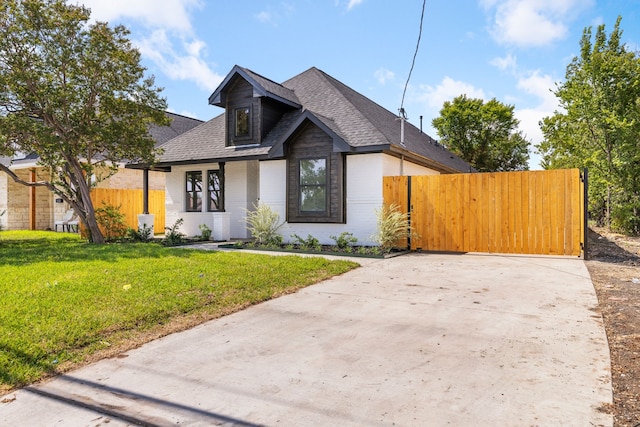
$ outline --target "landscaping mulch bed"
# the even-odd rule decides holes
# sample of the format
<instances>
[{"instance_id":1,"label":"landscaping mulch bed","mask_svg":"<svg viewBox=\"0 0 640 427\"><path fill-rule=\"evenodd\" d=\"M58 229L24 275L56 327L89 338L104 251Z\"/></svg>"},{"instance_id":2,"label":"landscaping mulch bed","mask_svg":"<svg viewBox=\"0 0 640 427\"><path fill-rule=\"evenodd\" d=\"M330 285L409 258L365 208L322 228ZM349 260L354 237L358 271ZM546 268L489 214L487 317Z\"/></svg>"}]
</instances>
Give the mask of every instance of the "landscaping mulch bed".
<instances>
[{"instance_id":1,"label":"landscaping mulch bed","mask_svg":"<svg viewBox=\"0 0 640 427\"><path fill-rule=\"evenodd\" d=\"M610 347L613 391L613 406L602 409L614 415L614 426L640 426L640 237L630 237L608 232L602 229L590 230L589 243L589 259L586 264L591 276L598 298Z\"/></svg>"}]
</instances>

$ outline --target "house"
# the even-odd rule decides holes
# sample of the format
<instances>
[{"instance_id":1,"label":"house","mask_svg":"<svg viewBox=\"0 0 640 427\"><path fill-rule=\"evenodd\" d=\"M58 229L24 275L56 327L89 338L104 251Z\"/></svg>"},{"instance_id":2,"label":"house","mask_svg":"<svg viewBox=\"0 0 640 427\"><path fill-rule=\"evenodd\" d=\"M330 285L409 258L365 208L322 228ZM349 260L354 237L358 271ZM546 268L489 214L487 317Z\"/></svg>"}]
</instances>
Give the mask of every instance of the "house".
<instances>
[{"instance_id":1,"label":"house","mask_svg":"<svg viewBox=\"0 0 640 427\"><path fill-rule=\"evenodd\" d=\"M21 229L34 229L41 230L54 229L55 222L61 220L69 206L53 193L44 187L36 187L30 188L15 182L5 173L0 173L0 212L7 210L0 218L2 229L16 230ZM151 126L149 132L158 146L175 137L203 123L199 120L173 113L167 112L167 116L171 119L171 124L167 126ZM8 166L22 179L31 182L46 178L48 170L37 163L40 157L36 154L30 154L16 159L0 158L3 163ZM96 188L133 189L141 189L143 181L142 177L143 172L139 170L125 169L123 163L115 174L97 184ZM165 190L165 174L160 172L149 172L149 189Z\"/></svg>"},{"instance_id":2,"label":"house","mask_svg":"<svg viewBox=\"0 0 640 427\"><path fill-rule=\"evenodd\" d=\"M304 237L311 234L323 243L333 243L332 237L344 231L353 233L361 244L369 244L376 229L376 211L383 203L382 176L470 172L470 166L413 125L404 122L404 142L401 141L401 121L399 117L317 68L313 67L280 84L240 66L235 66L209 98L209 104L225 109L223 113L162 145L164 151L154 169L166 172L166 222L168 226L183 218L181 231L188 235L199 235L199 225L204 224L213 229L213 238L218 240L250 238L245 221L246 213L259 201L268 205L279 214L284 224L279 231L286 241L294 233Z\"/></svg>"}]
</instances>

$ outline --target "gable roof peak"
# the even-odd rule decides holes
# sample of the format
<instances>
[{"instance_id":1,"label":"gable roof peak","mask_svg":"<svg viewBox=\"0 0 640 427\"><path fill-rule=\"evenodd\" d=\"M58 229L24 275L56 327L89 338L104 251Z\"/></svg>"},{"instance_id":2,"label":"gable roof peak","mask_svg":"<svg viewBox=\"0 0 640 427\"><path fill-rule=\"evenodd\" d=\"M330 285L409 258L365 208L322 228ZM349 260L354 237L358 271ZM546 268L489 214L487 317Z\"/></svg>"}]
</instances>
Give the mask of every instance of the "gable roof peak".
<instances>
[{"instance_id":1,"label":"gable roof peak","mask_svg":"<svg viewBox=\"0 0 640 427\"><path fill-rule=\"evenodd\" d=\"M237 76L247 81L253 87L254 97L265 97L270 98L294 108L300 108L301 104L294 92L280 84L273 81L247 68L235 65L218 87L209 98L209 104L225 108L225 95L231 83Z\"/></svg>"}]
</instances>

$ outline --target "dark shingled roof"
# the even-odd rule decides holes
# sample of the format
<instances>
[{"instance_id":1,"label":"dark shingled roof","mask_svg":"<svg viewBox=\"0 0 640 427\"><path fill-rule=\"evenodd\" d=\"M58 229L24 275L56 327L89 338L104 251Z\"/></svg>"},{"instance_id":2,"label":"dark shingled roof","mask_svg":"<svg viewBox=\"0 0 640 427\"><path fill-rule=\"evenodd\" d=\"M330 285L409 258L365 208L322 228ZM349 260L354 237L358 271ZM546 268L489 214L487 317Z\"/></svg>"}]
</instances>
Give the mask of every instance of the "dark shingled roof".
<instances>
[{"instance_id":1,"label":"dark shingled roof","mask_svg":"<svg viewBox=\"0 0 640 427\"><path fill-rule=\"evenodd\" d=\"M317 68L313 67L279 85L247 69L236 66L210 99L221 92L225 83L238 74L250 77L250 84L258 84L260 93L274 94L281 98L285 96L291 101L296 100L303 109L287 113L264 139L261 144L247 147L225 147L225 124L224 113L177 137L163 145L164 152L157 166L203 162L237 160L250 158L259 159L269 158L271 148L282 144L281 138L291 134L291 128L303 114L310 114L343 140L351 148L347 151L354 153L361 152L391 151L400 154L412 155L438 170L449 172L470 172L470 166L434 140L409 123L405 121L405 145L400 144L400 120L396 115Z\"/></svg>"},{"instance_id":2,"label":"dark shingled roof","mask_svg":"<svg viewBox=\"0 0 640 427\"><path fill-rule=\"evenodd\" d=\"M164 112L171 120L171 124L167 126L162 126L152 125L149 129L149 133L155 141L155 146L157 147L182 134L204 123L202 120L188 117L170 112ZM24 157L13 159L12 166L19 166L22 164L30 164L39 159L39 155L35 153L32 153Z\"/></svg>"},{"instance_id":3,"label":"dark shingled roof","mask_svg":"<svg viewBox=\"0 0 640 427\"><path fill-rule=\"evenodd\" d=\"M166 112L166 114L171 120L171 124L168 126L162 126L152 125L149 130L149 133L156 142L156 147L168 141L173 138L186 132L203 123L203 121L198 119L188 117L170 112Z\"/></svg>"}]
</instances>

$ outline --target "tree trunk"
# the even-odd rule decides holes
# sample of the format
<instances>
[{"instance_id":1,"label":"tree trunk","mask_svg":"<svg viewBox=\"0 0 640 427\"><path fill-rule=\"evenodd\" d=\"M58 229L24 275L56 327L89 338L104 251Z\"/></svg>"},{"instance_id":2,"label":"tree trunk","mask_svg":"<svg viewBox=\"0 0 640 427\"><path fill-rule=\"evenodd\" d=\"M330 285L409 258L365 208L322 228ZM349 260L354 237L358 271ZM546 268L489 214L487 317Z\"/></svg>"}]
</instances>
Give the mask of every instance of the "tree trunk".
<instances>
[{"instance_id":1,"label":"tree trunk","mask_svg":"<svg viewBox=\"0 0 640 427\"><path fill-rule=\"evenodd\" d=\"M105 243L105 239L100 230L97 222L95 217L95 213L90 214L85 216L87 218L82 218L83 224L87 229L89 233L89 239L92 243L101 244ZM92 211L94 206L91 206Z\"/></svg>"},{"instance_id":2,"label":"tree trunk","mask_svg":"<svg viewBox=\"0 0 640 427\"><path fill-rule=\"evenodd\" d=\"M90 195L90 178L86 177L84 172L79 162L75 159L67 159L72 168L74 176L74 181L76 188L76 198L81 212L76 211L84 225L87 229L89 233L89 239L91 243L102 244L106 242L100 230L96 220L94 207Z\"/></svg>"}]
</instances>

